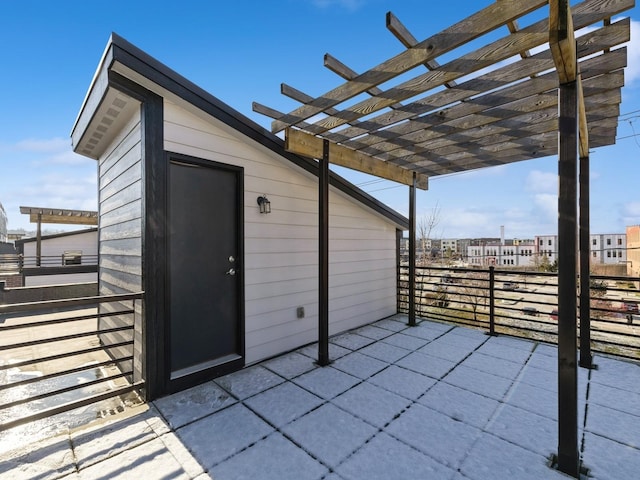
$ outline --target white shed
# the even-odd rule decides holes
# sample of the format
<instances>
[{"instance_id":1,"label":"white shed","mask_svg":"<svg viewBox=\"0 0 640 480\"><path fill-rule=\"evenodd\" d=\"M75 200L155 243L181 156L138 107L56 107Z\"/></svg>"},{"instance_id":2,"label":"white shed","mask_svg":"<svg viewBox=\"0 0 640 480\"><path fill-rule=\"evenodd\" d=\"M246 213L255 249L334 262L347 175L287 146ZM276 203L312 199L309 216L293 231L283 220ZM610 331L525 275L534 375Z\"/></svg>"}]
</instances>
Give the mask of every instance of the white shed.
<instances>
[{"instance_id":1,"label":"white shed","mask_svg":"<svg viewBox=\"0 0 640 480\"><path fill-rule=\"evenodd\" d=\"M54 285L89 282L97 282L96 265L98 257L98 228L93 228L85 229L42 236L40 240L40 255L38 255L38 240L35 236L15 241L16 249L23 257L24 286L29 287L35 286Z\"/></svg>"},{"instance_id":2,"label":"white shed","mask_svg":"<svg viewBox=\"0 0 640 480\"><path fill-rule=\"evenodd\" d=\"M136 352L137 376L145 381L149 399L228 372L318 340L318 249L318 167L316 161L285 152L283 141L113 33L72 131L73 151L99 161L99 289L101 294L145 291L144 306L140 316ZM408 220L335 174L331 174L329 200L329 331L332 335L397 313L398 244L402 229L408 229ZM270 213L261 213L258 200L264 196L270 203Z\"/></svg>"}]
</instances>

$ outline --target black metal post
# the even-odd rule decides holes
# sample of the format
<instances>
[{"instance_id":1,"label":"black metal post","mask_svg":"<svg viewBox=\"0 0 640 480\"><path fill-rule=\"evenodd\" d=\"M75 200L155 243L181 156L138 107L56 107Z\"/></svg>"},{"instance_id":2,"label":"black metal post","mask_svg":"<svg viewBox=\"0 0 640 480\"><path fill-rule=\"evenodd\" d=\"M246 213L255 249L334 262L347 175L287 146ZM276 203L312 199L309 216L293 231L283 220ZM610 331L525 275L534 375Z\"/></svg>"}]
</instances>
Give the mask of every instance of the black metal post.
<instances>
[{"instance_id":1,"label":"black metal post","mask_svg":"<svg viewBox=\"0 0 640 480\"><path fill-rule=\"evenodd\" d=\"M580 158L579 182L579 213L580 273L580 306L579 310L580 314L580 359L579 363L581 367L590 369L593 365L593 360L591 351L590 338L590 174L589 170L590 166L590 161L589 156Z\"/></svg>"},{"instance_id":2,"label":"black metal post","mask_svg":"<svg viewBox=\"0 0 640 480\"><path fill-rule=\"evenodd\" d=\"M37 221L36 254L36 266L40 267L41 265L41 232L42 214L38 212Z\"/></svg>"},{"instance_id":3,"label":"black metal post","mask_svg":"<svg viewBox=\"0 0 640 480\"><path fill-rule=\"evenodd\" d=\"M328 263L329 257L329 213L328 209L329 205L328 199L329 195L329 140L323 140L323 158L319 160L319 325L318 358L317 364L321 366L325 366L330 364L329 353L329 321L328 317L329 289L329 267Z\"/></svg>"},{"instance_id":4,"label":"black metal post","mask_svg":"<svg viewBox=\"0 0 640 480\"><path fill-rule=\"evenodd\" d=\"M401 308L401 278L402 248L402 242L403 232L401 229L397 229L396 232L396 298L396 312L400 314Z\"/></svg>"},{"instance_id":5,"label":"black metal post","mask_svg":"<svg viewBox=\"0 0 640 480\"><path fill-rule=\"evenodd\" d=\"M490 265L489 270L489 323L489 336L496 336L495 329L495 267Z\"/></svg>"},{"instance_id":6,"label":"black metal post","mask_svg":"<svg viewBox=\"0 0 640 480\"><path fill-rule=\"evenodd\" d=\"M559 186L558 213L558 404L558 467L560 471L577 478L579 474L577 394L577 352L576 329L577 291L576 270L577 202L577 81L559 85L559 160L558 164Z\"/></svg>"},{"instance_id":7,"label":"black metal post","mask_svg":"<svg viewBox=\"0 0 640 480\"><path fill-rule=\"evenodd\" d=\"M415 303L416 269L416 174L414 171L412 185L410 185L409 214L409 297L408 301L409 305L409 313L408 326L416 326L416 307Z\"/></svg>"}]
</instances>

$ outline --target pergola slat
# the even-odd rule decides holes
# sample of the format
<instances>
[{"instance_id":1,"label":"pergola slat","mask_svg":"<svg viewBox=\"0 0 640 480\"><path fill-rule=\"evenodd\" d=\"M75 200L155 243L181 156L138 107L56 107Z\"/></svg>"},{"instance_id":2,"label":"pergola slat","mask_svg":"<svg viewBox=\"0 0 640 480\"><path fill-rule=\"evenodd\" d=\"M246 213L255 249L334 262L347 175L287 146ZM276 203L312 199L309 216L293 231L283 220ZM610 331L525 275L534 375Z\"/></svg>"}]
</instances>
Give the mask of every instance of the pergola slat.
<instances>
[{"instance_id":1,"label":"pergola slat","mask_svg":"<svg viewBox=\"0 0 640 480\"><path fill-rule=\"evenodd\" d=\"M549 40L548 21L543 20L530 26L452 61L430 72L420 75L389 89L370 99L364 100L343 110L339 114L330 116L313 124L327 131L389 106L396 100L405 100L442 85L450 80L459 78L504 60L518 54L522 51L542 45ZM600 4L586 17L591 19L599 13L601 21L610 15L609 9ZM592 5L593 1L580 4L584 7ZM578 7L577 14L581 13Z\"/></svg>"},{"instance_id":2,"label":"pergola slat","mask_svg":"<svg viewBox=\"0 0 640 480\"><path fill-rule=\"evenodd\" d=\"M276 133L284 129L336 105L365 91L372 87L379 85L400 75L417 66L431 60L505 24L510 21L537 9L546 4L548 0L522 0L517 2L501 2L493 4L462 21L421 42L414 47L403 52L360 75L353 80L338 87L317 98L314 102L300 107L292 112L284 119L272 122L272 131Z\"/></svg>"},{"instance_id":3,"label":"pergola slat","mask_svg":"<svg viewBox=\"0 0 640 480\"><path fill-rule=\"evenodd\" d=\"M328 53L324 55L324 66L341 77L346 80L352 80L358 76L357 72L356 72L333 56ZM380 94L382 91L377 87L373 87L365 92L373 96ZM326 110L326 113L333 115L339 111L333 108ZM403 104L397 103L390 106L392 108L401 108Z\"/></svg>"},{"instance_id":4,"label":"pergola slat","mask_svg":"<svg viewBox=\"0 0 640 480\"><path fill-rule=\"evenodd\" d=\"M550 108L530 114L528 118L521 121L511 119L508 124L503 124L506 128L494 134L514 138L522 138L547 132L553 132L557 134L558 124L557 115L557 105ZM460 163L467 169L473 168L473 163L462 163L462 159L472 158L481 147L480 141L483 137L483 130L477 130L475 138L469 135L467 139L470 143L478 140L478 145L473 149L460 149L460 152L441 156L429 153L425 155L416 155L410 158L401 158L393 162L406 168L413 165L414 170L434 176L438 174L434 171L427 171L423 169L427 166L436 166L448 162L452 163L456 162ZM619 112L618 104L608 105L606 101L617 101L621 99L619 91L612 100L610 95L592 97L596 100L601 100L606 107L592 111L589 115L588 120L590 124L599 121L612 118L617 119ZM608 144L615 143L615 130L609 129L610 138ZM547 156L557 153L554 149L547 151ZM602 146L592 143L591 147ZM496 131L494 124L491 131ZM534 124L533 119L540 120ZM487 138L491 136L487 130ZM534 158L528 156L525 158Z\"/></svg>"},{"instance_id":5,"label":"pergola slat","mask_svg":"<svg viewBox=\"0 0 640 480\"><path fill-rule=\"evenodd\" d=\"M417 45L418 41L410 32L407 28L391 11L386 14L386 25L388 30L407 48L411 48ZM439 67L440 65L437 60L433 59L432 60L425 62L424 65L428 70L433 70ZM444 83L447 88L451 88L456 85L456 81ZM515 20L508 23L509 25L515 22Z\"/></svg>"},{"instance_id":6,"label":"pergola slat","mask_svg":"<svg viewBox=\"0 0 640 480\"><path fill-rule=\"evenodd\" d=\"M445 137L452 143L464 141L475 131L482 128L479 135L483 136L494 133L494 128L503 125L510 119L517 118L518 124L527 125L533 122L526 115L556 106L558 102L557 95L553 93L549 93L524 98L491 109L487 109L438 124L426 124L429 128L416 131L401 138L401 145L408 145L408 148L398 148L396 141L376 145L388 148L389 151L374 150L374 146L363 151L387 161L392 161L399 158L412 157L423 152L429 152L432 148L432 141ZM585 87L589 96L622 87L624 81L622 73L614 73L585 80ZM551 116L558 112L551 111Z\"/></svg>"},{"instance_id":7,"label":"pergola slat","mask_svg":"<svg viewBox=\"0 0 640 480\"><path fill-rule=\"evenodd\" d=\"M535 47L544 44L547 40L546 22L540 22L512 36L501 39L493 43L445 64L436 69L413 78L387 90L376 96L360 102L341 111L336 115L332 115L313 124L327 131L380 110L389 106L396 100L403 100L411 98L469 74L490 66L518 54L521 50Z\"/></svg>"},{"instance_id":8,"label":"pergola slat","mask_svg":"<svg viewBox=\"0 0 640 480\"><path fill-rule=\"evenodd\" d=\"M510 84L547 70L553 69L554 65L550 50L546 50L524 60L505 66L463 83L449 90L437 92L405 106L400 110L386 113L362 122L357 126L347 128L335 133L328 133L324 136L332 141L342 143L353 148L360 148L377 143L382 139L389 138L391 131L400 135L411 131L405 120L415 117L460 101L468 101L469 98L501 87L508 88ZM609 26L588 33L577 39L579 57L585 57L603 50L605 45L618 45L629 40L630 34L630 22L628 18ZM434 111L434 115L451 116L449 108L444 112ZM359 137L354 145L349 144L353 137ZM383 134L377 131L384 128ZM394 127L395 122L400 124ZM612 70L601 70L604 72ZM588 70L585 66L584 71Z\"/></svg>"}]
</instances>

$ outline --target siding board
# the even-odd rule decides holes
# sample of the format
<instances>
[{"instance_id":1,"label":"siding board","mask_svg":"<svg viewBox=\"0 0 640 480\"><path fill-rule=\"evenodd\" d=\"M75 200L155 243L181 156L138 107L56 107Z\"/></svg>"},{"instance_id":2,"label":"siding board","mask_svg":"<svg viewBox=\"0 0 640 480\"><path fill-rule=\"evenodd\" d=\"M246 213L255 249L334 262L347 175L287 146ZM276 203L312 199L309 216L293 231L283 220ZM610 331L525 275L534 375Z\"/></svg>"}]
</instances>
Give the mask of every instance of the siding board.
<instances>
[{"instance_id":1,"label":"siding board","mask_svg":"<svg viewBox=\"0 0 640 480\"><path fill-rule=\"evenodd\" d=\"M142 199L138 199L134 201L123 205L100 216L100 224L101 228L110 226L126 222L132 219L140 219L142 211Z\"/></svg>"},{"instance_id":2,"label":"siding board","mask_svg":"<svg viewBox=\"0 0 640 480\"><path fill-rule=\"evenodd\" d=\"M140 238L142 233L141 218L135 218L134 219L113 225L104 227L100 229L100 240L105 241L118 239L135 238Z\"/></svg>"},{"instance_id":3,"label":"siding board","mask_svg":"<svg viewBox=\"0 0 640 480\"><path fill-rule=\"evenodd\" d=\"M136 200L141 199L142 195L142 184L141 179L133 180L132 178L132 182L119 191L107 198L106 199L100 198L100 211L106 213L116 209L124 204L130 203Z\"/></svg>"},{"instance_id":4,"label":"siding board","mask_svg":"<svg viewBox=\"0 0 640 480\"><path fill-rule=\"evenodd\" d=\"M122 191L126 187L132 184L141 178L141 162L138 160L120 175L101 188L101 197L103 201L108 199Z\"/></svg>"},{"instance_id":5,"label":"siding board","mask_svg":"<svg viewBox=\"0 0 640 480\"><path fill-rule=\"evenodd\" d=\"M115 179L119 177L127 170L137 163L140 163L141 155L141 148L140 139L135 137L133 131L131 136L126 139L129 141L126 151L123 149L123 154L120 158L116 152L112 153L109 158L101 167L103 173L100 178L99 188L103 189L104 188Z\"/></svg>"}]
</instances>

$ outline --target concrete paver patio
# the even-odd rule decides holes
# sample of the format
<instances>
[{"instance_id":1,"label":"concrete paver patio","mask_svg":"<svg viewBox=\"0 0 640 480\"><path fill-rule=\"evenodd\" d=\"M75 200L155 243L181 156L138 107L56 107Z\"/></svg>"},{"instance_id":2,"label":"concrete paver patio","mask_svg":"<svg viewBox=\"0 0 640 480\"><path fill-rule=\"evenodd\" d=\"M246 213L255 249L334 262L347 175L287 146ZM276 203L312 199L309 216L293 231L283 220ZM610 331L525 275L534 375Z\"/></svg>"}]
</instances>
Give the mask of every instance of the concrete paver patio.
<instances>
[{"instance_id":1,"label":"concrete paver patio","mask_svg":"<svg viewBox=\"0 0 640 480\"><path fill-rule=\"evenodd\" d=\"M507 337L489 337L480 331L423 320L417 327L406 327L406 316L399 315L331 338L332 365L322 368L313 363L317 348L311 345L160 400L129 414L33 445L0 454L0 479L167 479L172 478L229 480L252 479L276 480L443 479L544 479L569 478L547 466L548 458L557 449L557 352L555 346ZM582 457L591 479L635 479L640 465L640 365L596 354L597 370L579 370L579 420Z\"/></svg>"}]
</instances>

